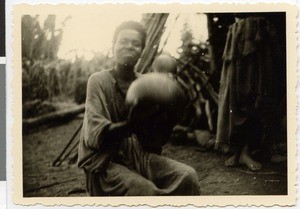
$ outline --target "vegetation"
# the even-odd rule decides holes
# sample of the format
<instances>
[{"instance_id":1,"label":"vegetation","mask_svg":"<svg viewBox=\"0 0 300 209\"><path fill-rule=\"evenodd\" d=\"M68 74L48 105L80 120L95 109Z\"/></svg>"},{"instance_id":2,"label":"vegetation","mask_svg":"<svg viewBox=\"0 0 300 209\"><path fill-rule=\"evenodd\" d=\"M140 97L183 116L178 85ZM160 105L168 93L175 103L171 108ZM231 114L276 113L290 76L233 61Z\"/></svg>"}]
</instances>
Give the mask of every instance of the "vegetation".
<instances>
[{"instance_id":1,"label":"vegetation","mask_svg":"<svg viewBox=\"0 0 300 209\"><path fill-rule=\"evenodd\" d=\"M59 28L56 24L56 15L48 15L43 23L38 15L34 16L24 15L22 18L22 86L23 118L35 117L43 114L61 109L73 105L85 103L86 85L88 78L92 73L113 67L113 61L109 53L98 52L93 54L92 59L87 61L80 51L74 50L68 52L74 55L72 60L65 60L59 59L57 55L61 42L65 25L68 20L73 17L67 16L61 23ZM142 20L142 24L148 24L147 32L154 35L148 37L147 43L153 45L158 45L168 14L161 14L145 14ZM147 72L158 49L147 48L144 53L144 59L137 68L139 72ZM152 31L160 31L160 33L154 32Z\"/></svg>"},{"instance_id":2,"label":"vegetation","mask_svg":"<svg viewBox=\"0 0 300 209\"><path fill-rule=\"evenodd\" d=\"M24 15L22 18L22 84L23 118L33 117L74 105L84 103L85 99L87 78L94 72L113 67L113 61L108 53L95 53L92 59L87 61L76 49L68 52L74 55L72 60L63 60L58 58L57 54L62 40L64 28L68 20L73 17L67 16L58 27L55 15L48 15L43 23L38 15L34 16ZM214 53L219 55L221 50L224 46L226 36L225 31L231 21L223 23L221 20L231 18L219 18L215 15L208 15L209 22L208 27L215 32L219 30L222 35L222 40L211 38L206 42L200 42L194 38L188 23L185 24L182 33L182 44L178 50L180 56L179 61L179 65L183 73L179 74L181 79L187 87L191 103L193 103L192 108L187 120L191 122L196 112L200 117L205 116L202 120L207 121L207 119L204 113L207 108L207 100L212 103L210 109L216 117L216 109L208 92L203 88L208 81L212 84L214 91L218 92L220 65L219 65L221 57L217 58L213 58ZM160 13L162 14L145 14L142 19L142 24L147 25L146 29L149 36L146 44L156 47L146 47L142 60L137 67L138 71L144 73L150 69L151 63L156 53L168 14ZM189 63L201 71L208 80L204 83L200 78L199 72L185 64Z\"/></svg>"},{"instance_id":3,"label":"vegetation","mask_svg":"<svg viewBox=\"0 0 300 209\"><path fill-rule=\"evenodd\" d=\"M184 23L181 36L182 45L178 48L179 58L178 60L179 64L179 70L178 75L180 80L187 93L189 102L186 113L181 124L189 127L192 129L206 129L215 132L216 130L217 114L217 106L219 82L221 69L222 57L221 53L224 47L229 22L225 24L215 15L207 14L209 38L207 41L201 41L195 38L192 30L187 22ZM213 32L219 31L221 34L213 36L219 39L210 39L212 30ZM229 16L229 20L233 18Z\"/></svg>"},{"instance_id":4,"label":"vegetation","mask_svg":"<svg viewBox=\"0 0 300 209\"><path fill-rule=\"evenodd\" d=\"M72 17L67 17L62 24L62 28L55 29L55 15L48 15L42 27L39 22L39 16L32 16L26 15L22 17L22 88L23 118L34 117L43 114L61 109L72 105L84 103L85 99L86 83L89 75L100 70L109 68L114 64L108 54L99 53L95 53L93 59L88 62L83 56L79 56L76 50L69 52L76 54L75 59L71 60L63 60L58 58L57 54L61 41L63 33L64 22Z\"/></svg>"}]
</instances>

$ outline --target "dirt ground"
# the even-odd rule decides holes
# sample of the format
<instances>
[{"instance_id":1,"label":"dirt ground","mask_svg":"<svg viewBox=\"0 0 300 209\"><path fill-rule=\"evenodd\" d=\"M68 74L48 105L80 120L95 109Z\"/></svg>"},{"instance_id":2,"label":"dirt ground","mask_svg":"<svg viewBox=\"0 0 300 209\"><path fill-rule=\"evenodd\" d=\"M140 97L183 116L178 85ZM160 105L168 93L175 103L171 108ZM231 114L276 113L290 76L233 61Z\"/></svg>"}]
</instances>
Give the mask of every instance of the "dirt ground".
<instances>
[{"instance_id":1,"label":"dirt ground","mask_svg":"<svg viewBox=\"0 0 300 209\"><path fill-rule=\"evenodd\" d=\"M278 154L274 154L270 162L264 165L263 169L258 172L252 172L243 167L228 168L224 166L226 156L218 154L211 150L204 149L198 146L189 144L183 145L176 145L173 143L168 143L164 149L163 154L171 158L187 164L191 166L197 171L199 178L201 190L203 195L287 195L287 159L285 153ZM53 168L52 163L62 150L83 119L79 117L64 124L59 124L40 128L29 133L23 136L23 184L24 197L44 197L67 196L87 196L85 189L85 179L83 171L78 168L76 164L68 164L66 160L62 165Z\"/></svg>"}]
</instances>

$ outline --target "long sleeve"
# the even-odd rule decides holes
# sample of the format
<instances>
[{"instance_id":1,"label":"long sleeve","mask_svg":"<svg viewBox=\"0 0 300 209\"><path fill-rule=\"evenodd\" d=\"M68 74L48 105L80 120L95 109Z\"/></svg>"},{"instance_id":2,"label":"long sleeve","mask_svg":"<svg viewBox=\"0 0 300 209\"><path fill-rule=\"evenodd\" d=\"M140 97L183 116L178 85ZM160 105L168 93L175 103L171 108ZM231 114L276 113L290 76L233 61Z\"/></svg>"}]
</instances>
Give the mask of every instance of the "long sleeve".
<instances>
[{"instance_id":1,"label":"long sleeve","mask_svg":"<svg viewBox=\"0 0 300 209\"><path fill-rule=\"evenodd\" d=\"M125 98L120 94L118 92L116 88L116 82L109 70L103 70L90 76L87 86L86 107L80 139L78 147L78 166L90 172L102 170L105 166L105 165L112 155L114 153L118 150L118 143L122 141L126 126L122 128L122 122L127 119L127 114L125 110Z\"/></svg>"},{"instance_id":2,"label":"long sleeve","mask_svg":"<svg viewBox=\"0 0 300 209\"><path fill-rule=\"evenodd\" d=\"M88 80L87 89L86 108L85 113L83 135L84 140L86 144L90 149L94 149L98 150L100 145L103 140L102 136L104 131L108 128L109 124L111 124L111 118L108 109L106 100L105 95L101 86L101 83L97 80L97 77L92 75Z\"/></svg>"}]
</instances>

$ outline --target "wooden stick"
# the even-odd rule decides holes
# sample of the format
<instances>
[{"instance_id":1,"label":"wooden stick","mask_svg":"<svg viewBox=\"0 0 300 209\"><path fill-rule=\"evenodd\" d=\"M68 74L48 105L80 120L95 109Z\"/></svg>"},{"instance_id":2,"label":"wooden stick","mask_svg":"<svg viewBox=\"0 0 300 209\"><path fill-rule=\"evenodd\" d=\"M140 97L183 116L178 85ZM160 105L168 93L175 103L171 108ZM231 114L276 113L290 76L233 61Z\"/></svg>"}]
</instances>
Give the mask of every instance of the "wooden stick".
<instances>
[{"instance_id":1,"label":"wooden stick","mask_svg":"<svg viewBox=\"0 0 300 209\"><path fill-rule=\"evenodd\" d=\"M80 131L83 124L83 122L81 122L81 123L76 130L73 135L70 139L66 146L65 147L56 159L53 161L52 166L58 166L60 165L62 161L61 158L66 151L67 149L71 144L77 135L79 131Z\"/></svg>"}]
</instances>

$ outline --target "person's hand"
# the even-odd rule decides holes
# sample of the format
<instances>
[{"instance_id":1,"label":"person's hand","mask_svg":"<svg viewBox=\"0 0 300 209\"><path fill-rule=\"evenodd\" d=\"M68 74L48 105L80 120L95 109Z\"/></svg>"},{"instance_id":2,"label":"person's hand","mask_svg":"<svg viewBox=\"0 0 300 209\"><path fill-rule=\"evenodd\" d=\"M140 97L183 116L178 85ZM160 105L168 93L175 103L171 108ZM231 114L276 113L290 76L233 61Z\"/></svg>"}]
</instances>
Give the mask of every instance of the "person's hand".
<instances>
[{"instance_id":1,"label":"person's hand","mask_svg":"<svg viewBox=\"0 0 300 209\"><path fill-rule=\"evenodd\" d=\"M129 111L128 122L129 125L134 129L140 126L142 126L148 124L154 123L160 119L166 116L166 114L162 112L161 108L158 104L148 107L142 106L144 105L139 104L138 100L135 100Z\"/></svg>"}]
</instances>

